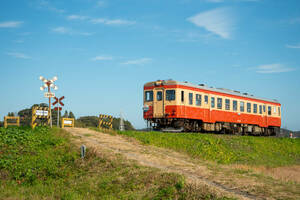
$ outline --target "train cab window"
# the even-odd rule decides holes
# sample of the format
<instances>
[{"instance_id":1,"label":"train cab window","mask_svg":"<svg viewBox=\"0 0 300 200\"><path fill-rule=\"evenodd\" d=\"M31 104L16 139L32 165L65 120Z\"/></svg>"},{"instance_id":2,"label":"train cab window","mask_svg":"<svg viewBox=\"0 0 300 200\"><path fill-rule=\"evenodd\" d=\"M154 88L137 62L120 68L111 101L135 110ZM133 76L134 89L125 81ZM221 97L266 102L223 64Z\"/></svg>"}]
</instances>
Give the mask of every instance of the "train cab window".
<instances>
[{"instance_id":1,"label":"train cab window","mask_svg":"<svg viewBox=\"0 0 300 200\"><path fill-rule=\"evenodd\" d=\"M242 100L240 103L240 112L244 112L245 108L244 106L244 102Z\"/></svg>"},{"instance_id":2,"label":"train cab window","mask_svg":"<svg viewBox=\"0 0 300 200\"><path fill-rule=\"evenodd\" d=\"M170 100L175 100L175 90L166 90L166 100L172 101Z\"/></svg>"},{"instance_id":3,"label":"train cab window","mask_svg":"<svg viewBox=\"0 0 300 200\"><path fill-rule=\"evenodd\" d=\"M205 94L204 99L205 104L208 104L208 96L206 95Z\"/></svg>"},{"instance_id":4,"label":"train cab window","mask_svg":"<svg viewBox=\"0 0 300 200\"><path fill-rule=\"evenodd\" d=\"M145 101L148 102L153 101L153 91L146 91L145 94Z\"/></svg>"},{"instance_id":5,"label":"train cab window","mask_svg":"<svg viewBox=\"0 0 300 200\"><path fill-rule=\"evenodd\" d=\"M226 110L230 110L230 100L229 99L225 99L225 108Z\"/></svg>"},{"instance_id":6,"label":"train cab window","mask_svg":"<svg viewBox=\"0 0 300 200\"><path fill-rule=\"evenodd\" d=\"M181 91L181 102L184 102L184 91Z\"/></svg>"},{"instance_id":7,"label":"train cab window","mask_svg":"<svg viewBox=\"0 0 300 200\"><path fill-rule=\"evenodd\" d=\"M280 107L278 107L278 114L280 117Z\"/></svg>"},{"instance_id":8,"label":"train cab window","mask_svg":"<svg viewBox=\"0 0 300 200\"><path fill-rule=\"evenodd\" d=\"M259 114L262 114L262 105L259 105Z\"/></svg>"},{"instance_id":9,"label":"train cab window","mask_svg":"<svg viewBox=\"0 0 300 200\"><path fill-rule=\"evenodd\" d=\"M201 106L201 101L202 99L200 94L196 94L196 104L197 106Z\"/></svg>"},{"instance_id":10,"label":"train cab window","mask_svg":"<svg viewBox=\"0 0 300 200\"><path fill-rule=\"evenodd\" d=\"M272 112L276 113L276 106L272 107L274 108L274 111Z\"/></svg>"},{"instance_id":11,"label":"train cab window","mask_svg":"<svg viewBox=\"0 0 300 200\"><path fill-rule=\"evenodd\" d=\"M192 105L193 105L193 93L189 93L189 104Z\"/></svg>"},{"instance_id":12,"label":"train cab window","mask_svg":"<svg viewBox=\"0 0 300 200\"><path fill-rule=\"evenodd\" d=\"M253 104L253 113L257 113L257 104Z\"/></svg>"},{"instance_id":13,"label":"train cab window","mask_svg":"<svg viewBox=\"0 0 300 200\"><path fill-rule=\"evenodd\" d=\"M237 101L235 100L233 100L233 111L237 111Z\"/></svg>"},{"instance_id":14,"label":"train cab window","mask_svg":"<svg viewBox=\"0 0 300 200\"><path fill-rule=\"evenodd\" d=\"M271 115L272 113L272 111L271 106L268 106L268 115Z\"/></svg>"},{"instance_id":15,"label":"train cab window","mask_svg":"<svg viewBox=\"0 0 300 200\"><path fill-rule=\"evenodd\" d=\"M251 113L251 103L247 103L247 112L250 113Z\"/></svg>"},{"instance_id":16,"label":"train cab window","mask_svg":"<svg viewBox=\"0 0 300 200\"><path fill-rule=\"evenodd\" d=\"M214 108L215 106L215 97L211 97L211 108Z\"/></svg>"},{"instance_id":17,"label":"train cab window","mask_svg":"<svg viewBox=\"0 0 300 200\"><path fill-rule=\"evenodd\" d=\"M263 105L263 110L264 114L266 111L266 107L267 106Z\"/></svg>"},{"instance_id":18,"label":"train cab window","mask_svg":"<svg viewBox=\"0 0 300 200\"><path fill-rule=\"evenodd\" d=\"M157 98L157 101L161 101L162 99L162 91L157 91L157 96L156 94Z\"/></svg>"},{"instance_id":19,"label":"train cab window","mask_svg":"<svg viewBox=\"0 0 300 200\"><path fill-rule=\"evenodd\" d=\"M222 109L222 98L217 98L217 107L218 109Z\"/></svg>"}]
</instances>

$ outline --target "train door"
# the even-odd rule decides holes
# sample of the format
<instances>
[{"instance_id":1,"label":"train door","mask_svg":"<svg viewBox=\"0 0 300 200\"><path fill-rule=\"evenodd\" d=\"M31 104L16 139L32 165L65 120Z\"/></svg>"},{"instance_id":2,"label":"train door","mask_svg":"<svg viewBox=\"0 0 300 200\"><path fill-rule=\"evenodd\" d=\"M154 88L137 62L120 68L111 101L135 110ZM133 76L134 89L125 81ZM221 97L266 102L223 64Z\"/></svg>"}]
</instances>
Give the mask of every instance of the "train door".
<instances>
[{"instance_id":1,"label":"train door","mask_svg":"<svg viewBox=\"0 0 300 200\"><path fill-rule=\"evenodd\" d=\"M159 88L158 88L154 90L155 96L153 104L153 117L158 118L160 118L164 116L164 93L163 89Z\"/></svg>"}]
</instances>

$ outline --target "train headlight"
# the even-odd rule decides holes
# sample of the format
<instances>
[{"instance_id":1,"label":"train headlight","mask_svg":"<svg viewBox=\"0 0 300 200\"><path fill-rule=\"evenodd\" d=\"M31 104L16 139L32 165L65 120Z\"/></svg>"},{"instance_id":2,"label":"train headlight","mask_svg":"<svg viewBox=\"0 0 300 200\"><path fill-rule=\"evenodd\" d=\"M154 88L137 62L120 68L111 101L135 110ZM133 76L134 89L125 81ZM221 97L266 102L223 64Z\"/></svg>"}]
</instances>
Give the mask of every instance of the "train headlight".
<instances>
[{"instance_id":1,"label":"train headlight","mask_svg":"<svg viewBox=\"0 0 300 200\"><path fill-rule=\"evenodd\" d=\"M143 108L143 111L146 112L149 110L149 106L147 105L146 104Z\"/></svg>"}]
</instances>

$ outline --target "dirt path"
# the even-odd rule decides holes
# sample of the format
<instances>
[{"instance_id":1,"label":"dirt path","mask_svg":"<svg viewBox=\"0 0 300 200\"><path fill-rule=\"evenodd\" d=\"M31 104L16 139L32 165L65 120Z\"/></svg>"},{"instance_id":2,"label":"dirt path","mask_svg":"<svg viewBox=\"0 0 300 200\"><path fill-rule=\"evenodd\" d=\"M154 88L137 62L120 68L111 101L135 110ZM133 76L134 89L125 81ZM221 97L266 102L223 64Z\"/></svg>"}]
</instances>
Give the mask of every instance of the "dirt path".
<instances>
[{"instance_id":1,"label":"dirt path","mask_svg":"<svg viewBox=\"0 0 300 200\"><path fill-rule=\"evenodd\" d=\"M258 177L247 176L244 174L239 174L237 175L232 173L233 169L220 169L215 167L212 167L207 163L199 161L196 162L187 156L170 150L142 144L136 140L116 135L111 135L87 129L79 128L66 128L66 130L72 134L77 142L84 144L89 148L90 147L94 148L98 151L106 151L108 150L122 155L128 159L137 161L141 165L157 168L164 171L178 173L184 175L189 182L200 185L206 185L215 192L219 194L240 199L273 199L269 193L277 193L273 195L279 195L274 184L267 183L270 185L264 185ZM282 189L280 184L279 191L285 190L285 188ZM256 188L261 188L262 191L256 191ZM285 192L282 197L290 197L290 195L286 196Z\"/></svg>"}]
</instances>

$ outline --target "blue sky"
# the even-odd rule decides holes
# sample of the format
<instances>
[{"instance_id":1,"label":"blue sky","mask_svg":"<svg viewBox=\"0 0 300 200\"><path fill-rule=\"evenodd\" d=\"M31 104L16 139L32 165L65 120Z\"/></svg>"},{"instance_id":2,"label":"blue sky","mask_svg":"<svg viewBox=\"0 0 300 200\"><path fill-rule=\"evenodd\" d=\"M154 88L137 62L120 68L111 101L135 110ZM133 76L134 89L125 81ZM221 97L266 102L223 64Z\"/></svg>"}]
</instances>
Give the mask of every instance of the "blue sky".
<instances>
[{"instance_id":1,"label":"blue sky","mask_svg":"<svg viewBox=\"0 0 300 200\"><path fill-rule=\"evenodd\" d=\"M56 75L58 79L56 83L59 89L55 92L57 96L65 96L65 109L72 110L77 117L86 115L111 114L118 117L120 112L138 128L145 126L142 116L143 86L145 82L161 79L172 79L194 83L204 83L210 86L227 88L250 93L262 97L279 100L282 105L282 127L300 131L299 115L300 111L300 1L296 0L139 0L74 0L70 1L52 0L2 0L0 4L0 90L1 94L0 115L1 119L9 112L15 112L34 103L47 102L39 88L43 83L38 79L40 75L50 78Z\"/></svg>"}]
</instances>

